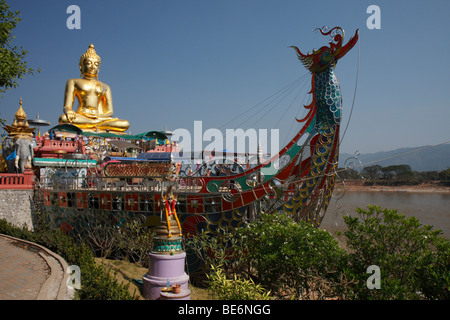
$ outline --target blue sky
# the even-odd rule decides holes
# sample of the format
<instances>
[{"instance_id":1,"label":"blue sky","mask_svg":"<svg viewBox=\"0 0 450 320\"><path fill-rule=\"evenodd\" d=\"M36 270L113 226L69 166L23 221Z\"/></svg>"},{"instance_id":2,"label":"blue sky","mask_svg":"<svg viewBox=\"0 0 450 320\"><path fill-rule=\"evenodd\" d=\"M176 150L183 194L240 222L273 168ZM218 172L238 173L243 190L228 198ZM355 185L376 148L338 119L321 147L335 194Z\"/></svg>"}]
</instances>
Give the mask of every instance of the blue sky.
<instances>
[{"instance_id":1,"label":"blue sky","mask_svg":"<svg viewBox=\"0 0 450 320\"><path fill-rule=\"evenodd\" d=\"M79 77L78 60L92 42L103 61L98 79L112 86L115 116L129 120L132 134L152 130L185 128L192 131L195 120L203 120L203 128L231 128L280 129L280 145L300 127L293 118L303 114L303 105L308 102L310 85L308 74L289 46L294 45L306 52L327 44L329 39L311 30L324 26L341 26L345 31L345 42L359 29L361 41L337 64L336 73L341 85L344 100L343 129L348 125L341 147L341 153L369 153L399 148L438 144L450 140L449 63L450 41L449 1L380 1L226 0L147 0L113 1L9 0L10 9L20 11L23 19L14 32L16 44L29 51L27 60L30 67L41 68L41 72L20 81L18 88L7 90L0 102L0 116L11 125L21 97L28 118L35 118L37 113L55 126L63 107L65 80ZM257 104L298 79L300 84L282 103L274 105L271 110ZM67 7L73 3L81 8L81 30L70 30L66 27ZM369 30L366 25L368 17L367 6L377 4L381 10L381 29ZM357 90L350 122L348 122L356 84ZM360 60L357 79L358 55ZM245 116L237 117L246 111Z\"/></svg>"}]
</instances>

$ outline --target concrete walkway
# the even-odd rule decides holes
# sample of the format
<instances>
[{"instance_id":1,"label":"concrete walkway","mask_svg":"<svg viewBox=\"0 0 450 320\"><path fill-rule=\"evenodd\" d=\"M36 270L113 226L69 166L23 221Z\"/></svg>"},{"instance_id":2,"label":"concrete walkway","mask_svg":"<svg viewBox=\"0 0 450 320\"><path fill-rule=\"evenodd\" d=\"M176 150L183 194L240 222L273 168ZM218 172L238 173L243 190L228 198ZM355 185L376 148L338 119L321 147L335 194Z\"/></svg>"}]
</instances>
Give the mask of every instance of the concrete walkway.
<instances>
[{"instance_id":1,"label":"concrete walkway","mask_svg":"<svg viewBox=\"0 0 450 320\"><path fill-rule=\"evenodd\" d=\"M66 271L68 267L67 263L58 255L52 252L46 248L37 244L8 236L0 234L0 300L70 300L73 296L73 291L66 286L69 275Z\"/></svg>"}]
</instances>

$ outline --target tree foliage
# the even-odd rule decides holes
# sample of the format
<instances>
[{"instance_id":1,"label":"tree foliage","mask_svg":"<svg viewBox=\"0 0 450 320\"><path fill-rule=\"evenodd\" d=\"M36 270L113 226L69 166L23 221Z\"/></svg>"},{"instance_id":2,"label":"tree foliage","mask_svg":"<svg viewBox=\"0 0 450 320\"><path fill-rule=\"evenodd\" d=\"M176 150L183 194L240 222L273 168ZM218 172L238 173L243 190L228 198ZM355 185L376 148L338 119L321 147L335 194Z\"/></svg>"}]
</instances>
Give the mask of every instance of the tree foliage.
<instances>
[{"instance_id":1,"label":"tree foliage","mask_svg":"<svg viewBox=\"0 0 450 320\"><path fill-rule=\"evenodd\" d=\"M450 186L450 168L447 168L447 169L440 172L439 175L439 179L440 179L442 184L449 186Z\"/></svg>"},{"instance_id":2,"label":"tree foliage","mask_svg":"<svg viewBox=\"0 0 450 320\"><path fill-rule=\"evenodd\" d=\"M363 180L364 185L418 185L422 183L437 183L441 185L450 185L450 169L447 169L440 172L436 171L421 171L423 172L413 171L409 165L402 164L404 165L392 165L384 167L377 165L373 165L365 167L359 172L353 169L339 169L339 178L346 180Z\"/></svg>"},{"instance_id":3,"label":"tree foliage","mask_svg":"<svg viewBox=\"0 0 450 320\"><path fill-rule=\"evenodd\" d=\"M367 178L371 180L375 180L379 178L381 172L382 166L378 165L373 165L364 168L361 173L363 177Z\"/></svg>"},{"instance_id":4,"label":"tree foliage","mask_svg":"<svg viewBox=\"0 0 450 320\"><path fill-rule=\"evenodd\" d=\"M34 73L33 69L28 67L27 63L24 59L28 52L21 47L13 44L13 40L15 37L11 34L21 20L19 11L10 11L8 5L4 0L0 0L0 95L7 90L11 88L16 88L18 85L17 81L25 77L25 75Z\"/></svg>"}]
</instances>

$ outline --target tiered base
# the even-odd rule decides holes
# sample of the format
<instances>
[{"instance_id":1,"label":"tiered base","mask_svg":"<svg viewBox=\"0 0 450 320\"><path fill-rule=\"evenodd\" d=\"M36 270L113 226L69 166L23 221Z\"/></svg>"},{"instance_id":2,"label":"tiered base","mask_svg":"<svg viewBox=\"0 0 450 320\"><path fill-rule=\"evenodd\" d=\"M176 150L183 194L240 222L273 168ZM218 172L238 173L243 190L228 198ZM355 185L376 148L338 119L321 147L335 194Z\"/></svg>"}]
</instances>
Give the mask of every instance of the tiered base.
<instances>
[{"instance_id":1,"label":"tiered base","mask_svg":"<svg viewBox=\"0 0 450 320\"><path fill-rule=\"evenodd\" d=\"M169 281L169 285L180 284L182 290L188 290L188 286L189 276L184 272L186 253L184 252L172 255L162 254L156 254L150 253L150 257L149 272L143 276L143 291L145 299L154 300L159 299L161 294L161 289L166 287ZM189 295L185 298L189 299Z\"/></svg>"}]
</instances>

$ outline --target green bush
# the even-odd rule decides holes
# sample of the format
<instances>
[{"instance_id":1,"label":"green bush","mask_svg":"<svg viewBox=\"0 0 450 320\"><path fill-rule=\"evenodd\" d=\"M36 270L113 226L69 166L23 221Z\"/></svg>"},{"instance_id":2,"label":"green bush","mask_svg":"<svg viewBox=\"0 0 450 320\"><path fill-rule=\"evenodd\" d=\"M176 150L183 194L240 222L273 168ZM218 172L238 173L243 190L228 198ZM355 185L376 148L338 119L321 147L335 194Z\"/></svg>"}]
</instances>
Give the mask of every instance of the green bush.
<instances>
[{"instance_id":1,"label":"green bush","mask_svg":"<svg viewBox=\"0 0 450 320\"><path fill-rule=\"evenodd\" d=\"M349 298L362 299L449 299L450 277L449 279L450 247L449 241L441 236L441 230L435 230L430 226L422 226L415 217L406 218L395 210L387 209L382 210L379 206L369 206L367 210L357 209L359 216L355 217L348 216L344 218L348 230L343 232L349 253L347 263L342 268L342 272L349 278L356 279L351 287L346 293ZM375 265L379 267L381 272L380 282L382 288L370 290L365 283L370 275L365 272L370 265Z\"/></svg>"},{"instance_id":2,"label":"green bush","mask_svg":"<svg viewBox=\"0 0 450 320\"><path fill-rule=\"evenodd\" d=\"M210 294L220 300L270 300L270 292L266 291L260 284L256 284L252 279L245 280L234 273L233 279L228 279L221 266L211 266L211 273L207 275L208 279L208 285Z\"/></svg>"},{"instance_id":3,"label":"green bush","mask_svg":"<svg viewBox=\"0 0 450 320\"><path fill-rule=\"evenodd\" d=\"M153 246L153 242L154 232L143 226L139 220L132 220L125 223L120 227L117 239L117 250L116 256L120 259L126 259L134 263L137 263L144 267L148 267L150 258L149 253Z\"/></svg>"},{"instance_id":4,"label":"green bush","mask_svg":"<svg viewBox=\"0 0 450 320\"><path fill-rule=\"evenodd\" d=\"M119 225L115 220L111 218L110 214L103 212L89 223L79 228L76 237L82 242L90 247L96 257L115 259L125 259L134 263L137 263L144 267L148 267L149 261L149 257L148 253L151 249L153 245L153 239L154 233L149 228L145 227L140 219L131 219Z\"/></svg>"},{"instance_id":5,"label":"green bush","mask_svg":"<svg viewBox=\"0 0 450 320\"><path fill-rule=\"evenodd\" d=\"M104 265L97 265L91 262L80 265L81 271L81 281L82 287L77 293L79 298L82 300L128 300L137 299L136 295L131 295L128 290L129 284L121 285L118 281L109 271Z\"/></svg>"},{"instance_id":6,"label":"green bush","mask_svg":"<svg viewBox=\"0 0 450 320\"><path fill-rule=\"evenodd\" d=\"M207 231L203 231L194 237L186 239L185 243L186 249L188 253L196 256L203 264L205 271L209 273L209 267L213 267L220 268L229 277L233 277L233 274L243 274L247 260L246 254L248 250L244 243L242 243L240 236L236 233L236 229L225 230L220 229L218 234L213 234Z\"/></svg>"},{"instance_id":7,"label":"green bush","mask_svg":"<svg viewBox=\"0 0 450 320\"><path fill-rule=\"evenodd\" d=\"M249 287L260 284L271 290L272 295L281 299L291 298L312 299L334 298L345 299L449 299L450 275L449 271L450 255L450 245L448 240L441 236L441 231L420 224L416 217L406 218L395 210L383 209L376 206L369 206L367 210L358 209L358 217L344 217L347 228L342 234L346 247L342 249L331 234L304 222L295 222L289 216L276 214L260 214L260 219L232 232L224 232L215 238L210 235L204 234L195 239L198 254L202 255L202 259L212 265L208 275L210 290L214 292L219 299L244 298L246 290L241 290L242 283ZM369 289L367 283L371 275L368 271L368 267L373 265L380 267L380 289Z\"/></svg>"},{"instance_id":8,"label":"green bush","mask_svg":"<svg viewBox=\"0 0 450 320\"><path fill-rule=\"evenodd\" d=\"M295 297L305 299L315 298L320 299L336 295L339 275L337 268L341 265L346 252L339 247L337 242L329 232L316 228L305 222L296 222L288 216L277 214L261 214L259 220L246 226L240 230L240 235L246 242L249 263L252 269L256 270L258 276L262 283L268 287L278 298Z\"/></svg>"}]
</instances>

